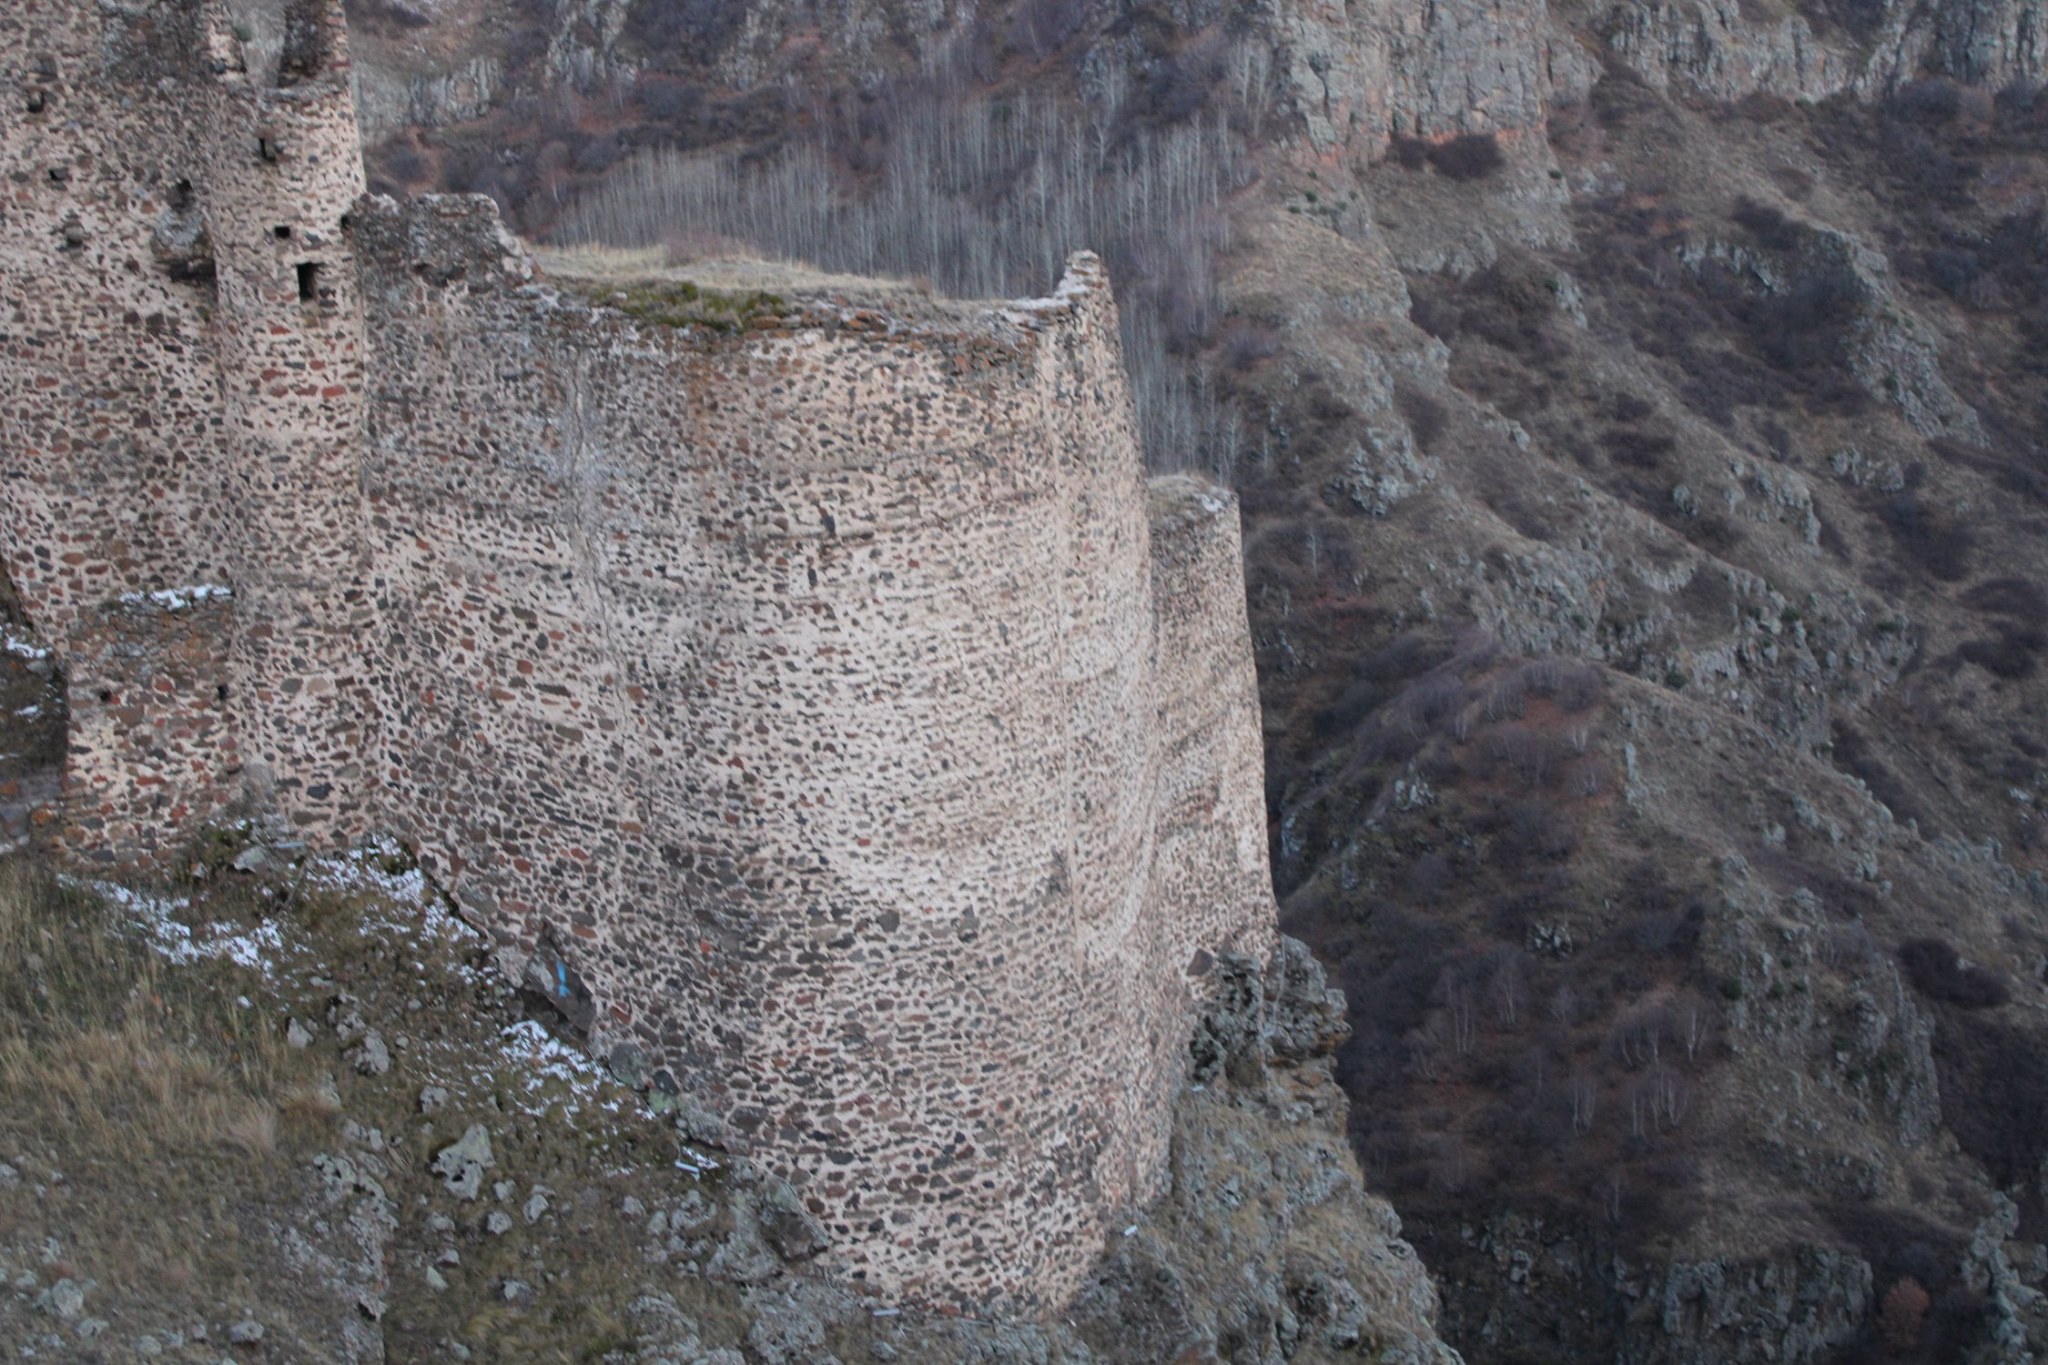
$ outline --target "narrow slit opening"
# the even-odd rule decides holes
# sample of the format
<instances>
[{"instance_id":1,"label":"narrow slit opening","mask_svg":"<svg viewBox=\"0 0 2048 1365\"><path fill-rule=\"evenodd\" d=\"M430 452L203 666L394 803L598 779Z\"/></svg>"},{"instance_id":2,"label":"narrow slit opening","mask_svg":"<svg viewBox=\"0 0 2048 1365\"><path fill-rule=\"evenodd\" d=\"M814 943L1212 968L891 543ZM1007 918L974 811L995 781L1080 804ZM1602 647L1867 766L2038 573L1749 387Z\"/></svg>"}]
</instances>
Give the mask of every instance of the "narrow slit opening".
<instances>
[{"instance_id":1,"label":"narrow slit opening","mask_svg":"<svg viewBox=\"0 0 2048 1365\"><path fill-rule=\"evenodd\" d=\"M320 267L316 262L299 262L296 267L297 282L299 299L303 302L317 302L319 297Z\"/></svg>"}]
</instances>

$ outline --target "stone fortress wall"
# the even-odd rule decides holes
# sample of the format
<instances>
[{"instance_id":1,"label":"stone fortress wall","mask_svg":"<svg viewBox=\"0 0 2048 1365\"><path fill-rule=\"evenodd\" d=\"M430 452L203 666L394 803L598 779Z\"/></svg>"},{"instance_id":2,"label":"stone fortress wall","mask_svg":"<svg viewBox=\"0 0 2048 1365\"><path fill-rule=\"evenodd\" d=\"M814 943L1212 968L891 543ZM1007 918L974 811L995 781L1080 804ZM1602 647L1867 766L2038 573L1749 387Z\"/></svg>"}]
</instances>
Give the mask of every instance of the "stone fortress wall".
<instances>
[{"instance_id":1,"label":"stone fortress wall","mask_svg":"<svg viewBox=\"0 0 2048 1365\"><path fill-rule=\"evenodd\" d=\"M1158 1194L1191 1017L1217 953L1272 947L1258 719L1233 502L1186 479L1144 480L1107 280L1084 254L1049 299L914 320L813 301L730 334L648 320L541 279L486 199L362 199L337 9L304 9L277 88L243 73L231 32L195 0L145 11L22 0L0 18L11 104L0 120L7 197L0 232L0 480L9 573L69 673L74 717L61 830L81 856L167 857L201 821L249 810L327 844L386 829L406 838L513 970L540 968L601 1045L635 1040L796 1191L830 1236L829 1263L886 1295L1057 1303L1078 1283L1116 1212Z\"/></svg>"}]
</instances>

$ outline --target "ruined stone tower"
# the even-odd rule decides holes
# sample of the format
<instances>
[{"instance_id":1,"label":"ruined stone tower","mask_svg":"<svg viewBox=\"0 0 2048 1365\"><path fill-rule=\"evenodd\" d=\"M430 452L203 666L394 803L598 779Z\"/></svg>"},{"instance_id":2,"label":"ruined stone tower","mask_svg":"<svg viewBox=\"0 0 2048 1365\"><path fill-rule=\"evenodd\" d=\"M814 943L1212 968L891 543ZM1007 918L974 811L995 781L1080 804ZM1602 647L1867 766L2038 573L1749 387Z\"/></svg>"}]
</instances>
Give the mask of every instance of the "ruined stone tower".
<instances>
[{"instance_id":1,"label":"ruined stone tower","mask_svg":"<svg viewBox=\"0 0 2048 1365\"><path fill-rule=\"evenodd\" d=\"M371 626L359 466L365 426L363 310L346 216L365 189L350 85L347 37L339 0L296 0L288 6L275 71L251 71L218 5L202 10L206 56L197 182L201 215L213 250L223 431L219 547L238 602L229 646L227 702L243 793L258 808L279 811L310 838L357 830L372 787L362 667Z\"/></svg>"},{"instance_id":2,"label":"ruined stone tower","mask_svg":"<svg viewBox=\"0 0 2048 1365\"><path fill-rule=\"evenodd\" d=\"M769 300L731 327L539 276L488 200L361 198L338 5L298 6L275 74L250 70L233 30L197 0L144 9L26 0L0 14L10 104L0 119L0 497L8 572L67 671L75 714L60 831L78 858L161 859L205 821L242 813L325 845L380 831L405 838L515 974L539 965L597 1046L637 1042L754 1157L787 1177L832 1240L825 1262L887 1296L1057 1302L1079 1282L1109 1218L1159 1192L1189 1026L1219 952L1267 952L1273 936L1255 695L1233 502L1186 479L1144 479L1107 281L1093 257L1076 256L1052 297L1004 305Z\"/></svg>"},{"instance_id":3,"label":"ruined stone tower","mask_svg":"<svg viewBox=\"0 0 2048 1365\"><path fill-rule=\"evenodd\" d=\"M8 66L0 152L10 176L0 234L0 297L6 330L0 480L16 533L6 543L7 567L42 630L64 643L72 715L66 833L85 857L153 856L232 798L250 797L317 838L359 826L368 791L356 628L366 623L359 463L364 422L362 309L343 220L363 189L339 3L293 5L277 70L253 73L218 3L121 11L29 0L0 16Z\"/></svg>"}]
</instances>

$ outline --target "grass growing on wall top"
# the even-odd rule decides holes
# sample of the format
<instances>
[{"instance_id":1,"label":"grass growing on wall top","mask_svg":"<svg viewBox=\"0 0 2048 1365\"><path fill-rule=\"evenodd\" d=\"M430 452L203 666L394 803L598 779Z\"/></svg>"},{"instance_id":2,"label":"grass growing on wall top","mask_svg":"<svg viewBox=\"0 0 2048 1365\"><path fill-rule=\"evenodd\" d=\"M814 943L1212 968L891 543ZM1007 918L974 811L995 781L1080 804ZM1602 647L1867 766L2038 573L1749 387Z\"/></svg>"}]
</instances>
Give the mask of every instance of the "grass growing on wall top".
<instances>
[{"instance_id":1,"label":"grass growing on wall top","mask_svg":"<svg viewBox=\"0 0 2048 1365\"><path fill-rule=\"evenodd\" d=\"M567 250L539 248L534 256L546 274L593 303L614 307L640 320L673 327L700 326L726 334L741 331L756 318L780 316L790 308L782 294L758 287L720 287L684 276L668 266L666 254L661 249L613 250L586 247Z\"/></svg>"},{"instance_id":2,"label":"grass growing on wall top","mask_svg":"<svg viewBox=\"0 0 2048 1365\"><path fill-rule=\"evenodd\" d=\"M781 316L788 309L785 300L778 295L762 291L730 292L703 288L691 281L658 279L634 283L621 288L587 288L585 293L595 301L608 304L640 320L673 327L700 326L727 333L742 331L756 318Z\"/></svg>"}]
</instances>

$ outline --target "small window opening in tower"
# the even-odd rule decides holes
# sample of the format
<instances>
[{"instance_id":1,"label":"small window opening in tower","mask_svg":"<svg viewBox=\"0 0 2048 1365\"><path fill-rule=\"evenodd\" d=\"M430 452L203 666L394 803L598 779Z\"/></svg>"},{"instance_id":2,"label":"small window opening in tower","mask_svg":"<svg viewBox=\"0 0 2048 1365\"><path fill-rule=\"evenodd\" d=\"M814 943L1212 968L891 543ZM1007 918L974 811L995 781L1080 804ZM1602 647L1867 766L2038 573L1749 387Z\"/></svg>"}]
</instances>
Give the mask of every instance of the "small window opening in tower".
<instances>
[{"instance_id":1,"label":"small window opening in tower","mask_svg":"<svg viewBox=\"0 0 2048 1365\"><path fill-rule=\"evenodd\" d=\"M293 236L293 229L286 225L278 225L273 228L273 236L280 241L290 241Z\"/></svg>"},{"instance_id":2,"label":"small window opening in tower","mask_svg":"<svg viewBox=\"0 0 2048 1365\"><path fill-rule=\"evenodd\" d=\"M173 185L169 194L169 205L173 210L181 213L191 209L193 202L193 188L189 179L179 179Z\"/></svg>"},{"instance_id":3,"label":"small window opening in tower","mask_svg":"<svg viewBox=\"0 0 2048 1365\"><path fill-rule=\"evenodd\" d=\"M276 163L280 158L280 147L276 139L268 136L260 136L257 141L257 150L259 158L263 161L269 163Z\"/></svg>"},{"instance_id":4,"label":"small window opening in tower","mask_svg":"<svg viewBox=\"0 0 2048 1365\"><path fill-rule=\"evenodd\" d=\"M40 89L28 91L26 102L26 111L30 114L39 114L44 112L47 106L48 98L47 92Z\"/></svg>"},{"instance_id":5,"label":"small window opening in tower","mask_svg":"<svg viewBox=\"0 0 2048 1365\"><path fill-rule=\"evenodd\" d=\"M296 269L299 299L303 302L318 302L320 295L321 267L317 262L298 262Z\"/></svg>"}]
</instances>

